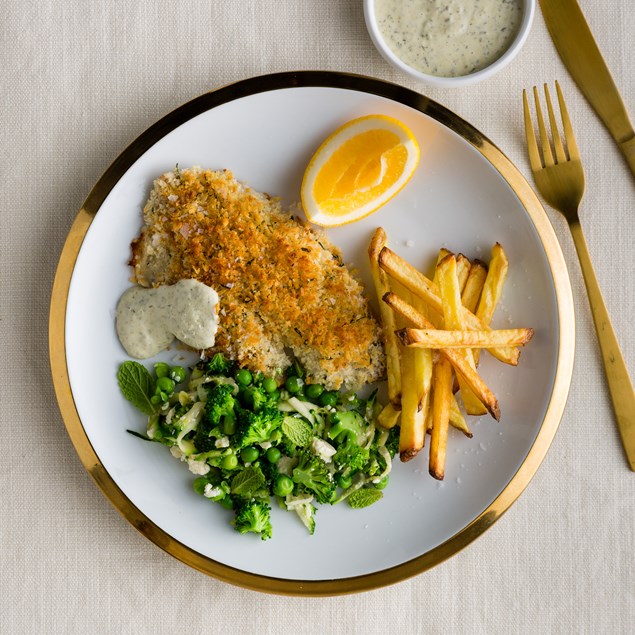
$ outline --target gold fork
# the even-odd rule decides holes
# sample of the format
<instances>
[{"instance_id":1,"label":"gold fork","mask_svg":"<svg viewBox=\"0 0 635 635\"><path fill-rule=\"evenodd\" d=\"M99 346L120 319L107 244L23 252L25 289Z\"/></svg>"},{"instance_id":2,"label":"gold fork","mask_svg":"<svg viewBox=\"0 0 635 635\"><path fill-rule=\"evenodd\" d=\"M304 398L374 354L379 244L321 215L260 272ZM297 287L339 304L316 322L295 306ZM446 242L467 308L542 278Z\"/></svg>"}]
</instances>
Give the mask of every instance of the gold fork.
<instances>
[{"instance_id":1,"label":"gold fork","mask_svg":"<svg viewBox=\"0 0 635 635\"><path fill-rule=\"evenodd\" d=\"M578 210L586 185L580 156L560 86L556 81L556 89L564 130L565 148L559 133L547 85L544 86L547 109L553 143L552 151L542 113L537 88L533 88L542 157L533 127L526 90L523 93L524 116L529 158L536 186L548 204L563 214L568 222L581 266L603 359L610 393L621 438L631 470L635 471L635 393L597 281L579 219Z\"/></svg>"}]
</instances>

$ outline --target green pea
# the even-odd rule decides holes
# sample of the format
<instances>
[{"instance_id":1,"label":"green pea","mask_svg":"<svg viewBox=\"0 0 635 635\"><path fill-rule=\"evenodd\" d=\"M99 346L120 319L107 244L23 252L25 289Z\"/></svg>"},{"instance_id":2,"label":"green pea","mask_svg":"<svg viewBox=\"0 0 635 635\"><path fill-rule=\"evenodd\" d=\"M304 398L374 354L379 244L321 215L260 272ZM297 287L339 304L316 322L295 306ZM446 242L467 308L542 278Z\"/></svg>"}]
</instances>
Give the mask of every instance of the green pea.
<instances>
[{"instance_id":1,"label":"green pea","mask_svg":"<svg viewBox=\"0 0 635 635\"><path fill-rule=\"evenodd\" d=\"M158 362L154 364L155 371L157 378L168 377L170 370L170 366L166 363L162 362Z\"/></svg>"},{"instance_id":2,"label":"green pea","mask_svg":"<svg viewBox=\"0 0 635 635\"><path fill-rule=\"evenodd\" d=\"M339 487L343 489L348 489L352 484L352 478L349 476L345 476L340 474L336 477L336 481Z\"/></svg>"},{"instance_id":3,"label":"green pea","mask_svg":"<svg viewBox=\"0 0 635 635\"><path fill-rule=\"evenodd\" d=\"M231 454L222 458L221 467L226 470L231 470L235 469L238 465L238 458L233 454Z\"/></svg>"},{"instance_id":4,"label":"green pea","mask_svg":"<svg viewBox=\"0 0 635 635\"><path fill-rule=\"evenodd\" d=\"M379 481L379 482L374 484L376 489L383 490L388 484L389 480L389 476L386 476Z\"/></svg>"},{"instance_id":5,"label":"green pea","mask_svg":"<svg viewBox=\"0 0 635 635\"><path fill-rule=\"evenodd\" d=\"M293 491L294 484L291 478L285 475L281 475L277 476L274 482L273 489L274 494L278 496L285 497Z\"/></svg>"},{"instance_id":6,"label":"green pea","mask_svg":"<svg viewBox=\"0 0 635 635\"><path fill-rule=\"evenodd\" d=\"M157 387L160 391L169 395L173 393L175 389L175 382L167 376L163 376L165 377L160 377L157 381Z\"/></svg>"},{"instance_id":7,"label":"green pea","mask_svg":"<svg viewBox=\"0 0 635 635\"><path fill-rule=\"evenodd\" d=\"M295 394L300 392L304 384L303 380L301 378L294 376L287 378L285 383L285 387L288 392L292 394Z\"/></svg>"},{"instance_id":8,"label":"green pea","mask_svg":"<svg viewBox=\"0 0 635 635\"><path fill-rule=\"evenodd\" d=\"M324 406L329 406L333 407L337 405L338 398L338 394L332 391L328 391L322 393L319 397L319 405Z\"/></svg>"},{"instance_id":9,"label":"green pea","mask_svg":"<svg viewBox=\"0 0 635 635\"><path fill-rule=\"evenodd\" d=\"M268 393L274 393L277 389L277 384L275 380L271 377L267 377L263 380L262 385L263 389Z\"/></svg>"},{"instance_id":10,"label":"green pea","mask_svg":"<svg viewBox=\"0 0 635 635\"><path fill-rule=\"evenodd\" d=\"M259 453L258 449L252 446L248 447L242 449L240 455L243 462L248 463L252 463L258 459Z\"/></svg>"},{"instance_id":11,"label":"green pea","mask_svg":"<svg viewBox=\"0 0 635 635\"><path fill-rule=\"evenodd\" d=\"M277 389L269 393L271 398L277 400L280 398L280 390Z\"/></svg>"},{"instance_id":12,"label":"green pea","mask_svg":"<svg viewBox=\"0 0 635 635\"><path fill-rule=\"evenodd\" d=\"M175 366L171 368L169 375L172 380L177 384L181 383L185 380L186 376L186 372L184 368L180 366Z\"/></svg>"},{"instance_id":13,"label":"green pea","mask_svg":"<svg viewBox=\"0 0 635 635\"><path fill-rule=\"evenodd\" d=\"M273 464L277 463L281 457L281 453L279 449L275 447L269 447L266 452L266 457L269 462Z\"/></svg>"},{"instance_id":14,"label":"green pea","mask_svg":"<svg viewBox=\"0 0 635 635\"><path fill-rule=\"evenodd\" d=\"M242 386L249 386L252 381L252 376L249 370L245 369L241 369L236 372L235 378L238 384Z\"/></svg>"},{"instance_id":15,"label":"green pea","mask_svg":"<svg viewBox=\"0 0 635 635\"><path fill-rule=\"evenodd\" d=\"M205 488L209 482L205 477L199 477L194 480L193 484L193 488L196 493L202 495L204 494Z\"/></svg>"},{"instance_id":16,"label":"green pea","mask_svg":"<svg viewBox=\"0 0 635 635\"><path fill-rule=\"evenodd\" d=\"M317 399L324 391L324 387L320 384L310 384L305 387L305 392L306 396L310 399Z\"/></svg>"},{"instance_id":17,"label":"green pea","mask_svg":"<svg viewBox=\"0 0 635 635\"><path fill-rule=\"evenodd\" d=\"M162 402L161 398L159 394L156 394L150 397L151 404L157 405L161 403Z\"/></svg>"},{"instance_id":18,"label":"green pea","mask_svg":"<svg viewBox=\"0 0 635 635\"><path fill-rule=\"evenodd\" d=\"M224 416L221 423L221 427L224 434L229 436L235 433L236 429L236 418L232 415L229 414Z\"/></svg>"}]
</instances>

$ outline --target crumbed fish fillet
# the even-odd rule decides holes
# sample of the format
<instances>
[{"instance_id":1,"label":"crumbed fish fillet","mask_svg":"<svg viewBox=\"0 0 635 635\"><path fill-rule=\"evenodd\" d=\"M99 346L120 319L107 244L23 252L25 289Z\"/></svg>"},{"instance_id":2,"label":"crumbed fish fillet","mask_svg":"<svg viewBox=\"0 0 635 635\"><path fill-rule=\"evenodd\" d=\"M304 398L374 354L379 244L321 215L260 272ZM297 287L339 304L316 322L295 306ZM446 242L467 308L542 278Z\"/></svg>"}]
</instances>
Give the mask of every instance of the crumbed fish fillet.
<instances>
[{"instance_id":1,"label":"crumbed fish fillet","mask_svg":"<svg viewBox=\"0 0 635 635\"><path fill-rule=\"evenodd\" d=\"M239 183L229 171L213 171L193 168L166 173L157 179L144 210L144 228L132 244L132 264L135 282L146 287L172 284L183 278L194 278L216 289L220 298L220 320L215 347L207 353L221 351L251 370L272 374L289 367L294 355L305 367L309 381L322 383L329 389L344 387L354 389L383 377L385 369L380 327L370 312L361 284L344 265L340 254L324 235L311 229L280 209L278 202Z\"/></svg>"}]
</instances>

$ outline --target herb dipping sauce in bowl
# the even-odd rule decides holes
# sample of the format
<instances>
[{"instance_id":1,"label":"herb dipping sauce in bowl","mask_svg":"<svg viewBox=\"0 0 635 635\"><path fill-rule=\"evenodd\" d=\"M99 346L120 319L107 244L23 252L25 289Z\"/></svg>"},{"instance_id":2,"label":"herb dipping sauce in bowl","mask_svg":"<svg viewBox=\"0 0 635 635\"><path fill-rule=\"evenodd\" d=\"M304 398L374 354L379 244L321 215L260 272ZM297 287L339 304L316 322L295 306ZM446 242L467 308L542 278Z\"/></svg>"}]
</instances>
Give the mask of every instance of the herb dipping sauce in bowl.
<instances>
[{"instance_id":1,"label":"herb dipping sauce in bowl","mask_svg":"<svg viewBox=\"0 0 635 635\"><path fill-rule=\"evenodd\" d=\"M443 87L464 86L489 77L507 65L519 51L528 36L535 11L535 0L364 0L365 19L372 41L387 61L408 74L429 84Z\"/></svg>"}]
</instances>

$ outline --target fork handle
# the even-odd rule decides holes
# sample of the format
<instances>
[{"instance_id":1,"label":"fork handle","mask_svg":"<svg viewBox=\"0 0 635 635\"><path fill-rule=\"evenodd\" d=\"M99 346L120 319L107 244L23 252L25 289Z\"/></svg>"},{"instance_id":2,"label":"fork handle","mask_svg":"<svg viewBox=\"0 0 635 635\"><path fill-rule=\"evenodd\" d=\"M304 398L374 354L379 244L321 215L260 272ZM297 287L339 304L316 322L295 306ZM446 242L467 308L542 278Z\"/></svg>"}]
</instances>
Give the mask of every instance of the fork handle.
<instances>
[{"instance_id":1,"label":"fork handle","mask_svg":"<svg viewBox=\"0 0 635 635\"><path fill-rule=\"evenodd\" d=\"M632 136L631 138L625 141L619 142L619 146L633 175L635 175L635 136Z\"/></svg>"},{"instance_id":2,"label":"fork handle","mask_svg":"<svg viewBox=\"0 0 635 635\"><path fill-rule=\"evenodd\" d=\"M570 226L573 239L578 254L602 355L609 389L614 410L623 445L631 470L635 471L635 392L603 299L579 220L572 220Z\"/></svg>"}]
</instances>

